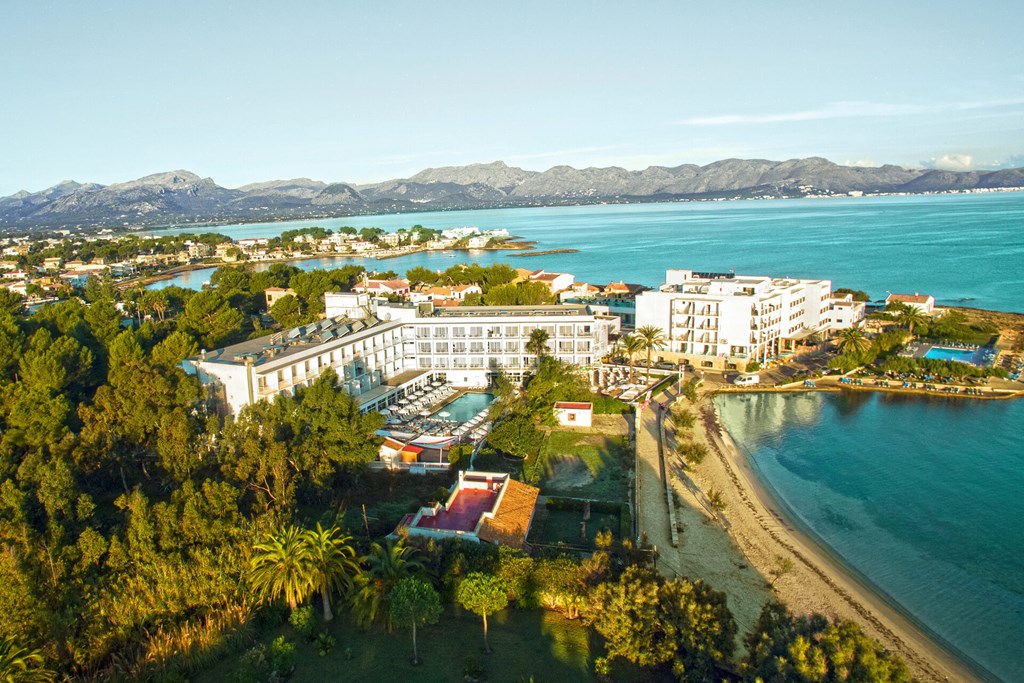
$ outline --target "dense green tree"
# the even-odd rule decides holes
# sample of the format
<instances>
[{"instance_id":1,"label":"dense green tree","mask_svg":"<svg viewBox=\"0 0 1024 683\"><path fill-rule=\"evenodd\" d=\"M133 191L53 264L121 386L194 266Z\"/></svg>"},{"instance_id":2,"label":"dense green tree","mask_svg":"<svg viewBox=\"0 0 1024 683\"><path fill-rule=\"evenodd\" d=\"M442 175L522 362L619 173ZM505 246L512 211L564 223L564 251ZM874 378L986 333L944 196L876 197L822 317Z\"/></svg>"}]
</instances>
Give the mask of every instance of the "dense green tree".
<instances>
[{"instance_id":1,"label":"dense green tree","mask_svg":"<svg viewBox=\"0 0 1024 683\"><path fill-rule=\"evenodd\" d=\"M412 283L420 283L430 285L436 284L439 278L438 273L423 266L416 266L406 271L406 279Z\"/></svg>"},{"instance_id":2,"label":"dense green tree","mask_svg":"<svg viewBox=\"0 0 1024 683\"><path fill-rule=\"evenodd\" d=\"M488 443L495 448L507 454L522 458L526 458L538 452L543 440L543 435L537 428L532 418L526 415L511 415L497 423L491 431L488 437Z\"/></svg>"},{"instance_id":3,"label":"dense green tree","mask_svg":"<svg viewBox=\"0 0 1024 683\"><path fill-rule=\"evenodd\" d=\"M913 335L915 326L925 326L931 318L916 306L907 305L897 314L896 319L899 324L905 326L910 334Z\"/></svg>"},{"instance_id":4,"label":"dense green tree","mask_svg":"<svg viewBox=\"0 0 1024 683\"><path fill-rule=\"evenodd\" d=\"M204 348L211 349L220 347L239 337L243 327L244 315L233 307L225 296L217 290L209 290L197 293L190 297L179 320L179 328L197 337Z\"/></svg>"},{"instance_id":5,"label":"dense green tree","mask_svg":"<svg viewBox=\"0 0 1024 683\"><path fill-rule=\"evenodd\" d=\"M482 616L483 622L485 652L492 652L488 639L488 614L493 614L506 608L508 604L508 599L505 585L500 579L493 575L477 572L469 574L460 582L456 591L456 600L461 606L469 611Z\"/></svg>"},{"instance_id":6,"label":"dense green tree","mask_svg":"<svg viewBox=\"0 0 1024 683\"><path fill-rule=\"evenodd\" d=\"M687 578L668 581L660 588L658 599L663 622L676 641L673 669L677 676L685 676L686 680L715 680L716 668L728 663L734 650L737 627L732 615L727 606L725 594L713 590L702 581L691 582Z\"/></svg>"},{"instance_id":7,"label":"dense green tree","mask_svg":"<svg viewBox=\"0 0 1024 683\"><path fill-rule=\"evenodd\" d=\"M417 626L437 623L442 612L442 608L437 591L427 582L415 577L407 577L396 584L390 595L390 616L393 622L401 626L411 626L413 642L413 664L419 664L417 645Z\"/></svg>"},{"instance_id":8,"label":"dense green tree","mask_svg":"<svg viewBox=\"0 0 1024 683\"><path fill-rule=\"evenodd\" d=\"M764 607L757 623L745 639L748 655L743 664L743 672L746 680L758 680L767 683L795 683L855 681L859 682L906 683L911 680L907 667L899 657L882 649L878 643L867 637L855 623L850 621L829 621L820 615L794 617L783 605L771 603Z\"/></svg>"},{"instance_id":9,"label":"dense green tree","mask_svg":"<svg viewBox=\"0 0 1024 683\"><path fill-rule=\"evenodd\" d=\"M660 606L660 582L651 570L630 565L616 582L604 583L597 586L589 596L588 620L605 640L607 656L598 666L606 670L609 660L619 657L643 667L649 667L671 661L676 653L675 633L672 625L663 621L663 613Z\"/></svg>"},{"instance_id":10,"label":"dense green tree","mask_svg":"<svg viewBox=\"0 0 1024 683\"><path fill-rule=\"evenodd\" d=\"M507 283L491 287L484 295L484 304L494 306L525 305L539 305L551 303L553 298L549 288L543 282L522 282L517 284Z\"/></svg>"},{"instance_id":11,"label":"dense green tree","mask_svg":"<svg viewBox=\"0 0 1024 683\"><path fill-rule=\"evenodd\" d=\"M21 312L24 306L24 300L22 296L11 290L6 288L0 288L0 314L6 314L12 316L18 316Z\"/></svg>"},{"instance_id":12,"label":"dense green tree","mask_svg":"<svg viewBox=\"0 0 1024 683\"><path fill-rule=\"evenodd\" d=\"M303 312L301 302L296 296L290 295L286 295L275 301L271 307L269 313L278 323L287 328L298 326L304 322L306 318Z\"/></svg>"}]
</instances>

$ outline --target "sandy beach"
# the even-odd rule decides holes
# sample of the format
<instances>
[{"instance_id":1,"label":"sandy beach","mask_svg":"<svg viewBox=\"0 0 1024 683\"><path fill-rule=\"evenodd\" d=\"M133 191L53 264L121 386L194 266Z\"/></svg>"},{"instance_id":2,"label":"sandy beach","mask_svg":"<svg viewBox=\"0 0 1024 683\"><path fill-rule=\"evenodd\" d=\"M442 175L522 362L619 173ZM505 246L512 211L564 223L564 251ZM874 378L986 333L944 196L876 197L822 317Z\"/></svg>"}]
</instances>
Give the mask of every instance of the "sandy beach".
<instances>
[{"instance_id":1,"label":"sandy beach","mask_svg":"<svg viewBox=\"0 0 1024 683\"><path fill-rule=\"evenodd\" d=\"M676 497L676 523L680 530L678 547L671 546L667 522L661 523L657 508L668 512L663 480L657 476L657 418L654 410L645 410L638 447L638 476L640 484L640 518L647 520L642 529L659 548L659 570L704 579L726 594L742 635L751 630L765 602L778 598L797 614L815 613L857 621L867 633L904 659L916 681L978 681L986 679L937 643L784 516L776 503L757 479L743 455L718 421L708 393L691 409L698 416L691 438L706 445L710 452L701 465L682 471L673 452L674 439L670 434L665 443L666 468ZM793 567L769 586L773 572L785 558L789 559ZM712 491L719 493L724 509L713 507L708 495Z\"/></svg>"}]
</instances>

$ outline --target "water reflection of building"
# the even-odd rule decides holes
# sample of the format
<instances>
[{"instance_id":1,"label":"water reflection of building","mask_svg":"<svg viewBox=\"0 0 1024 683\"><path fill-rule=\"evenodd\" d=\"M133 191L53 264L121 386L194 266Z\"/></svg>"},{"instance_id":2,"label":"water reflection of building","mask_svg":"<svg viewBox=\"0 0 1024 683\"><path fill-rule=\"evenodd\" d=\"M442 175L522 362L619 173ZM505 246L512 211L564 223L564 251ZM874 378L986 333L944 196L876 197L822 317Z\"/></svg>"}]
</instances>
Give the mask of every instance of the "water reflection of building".
<instances>
[{"instance_id":1,"label":"water reflection of building","mask_svg":"<svg viewBox=\"0 0 1024 683\"><path fill-rule=\"evenodd\" d=\"M773 394L767 393L750 393L716 397L716 406L723 423L735 441L768 445L781 443L785 430L794 427L811 427L820 423L824 403L827 399L825 395L813 393Z\"/></svg>"}]
</instances>

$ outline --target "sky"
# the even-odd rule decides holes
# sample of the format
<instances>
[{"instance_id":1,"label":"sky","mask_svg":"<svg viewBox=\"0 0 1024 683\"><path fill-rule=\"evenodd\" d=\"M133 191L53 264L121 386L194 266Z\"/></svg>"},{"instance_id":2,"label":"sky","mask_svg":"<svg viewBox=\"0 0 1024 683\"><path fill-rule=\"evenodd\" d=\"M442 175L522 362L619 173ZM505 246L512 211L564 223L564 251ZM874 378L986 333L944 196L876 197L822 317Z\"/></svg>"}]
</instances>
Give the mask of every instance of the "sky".
<instances>
[{"instance_id":1,"label":"sky","mask_svg":"<svg viewBox=\"0 0 1024 683\"><path fill-rule=\"evenodd\" d=\"M187 169L229 188L256 181L300 177L359 183L409 176L424 168L500 160L535 171L558 165L644 167L744 158L785 159L820 155L838 163L962 169L1024 166L1024 1L956 2L636 2L346 2L140 2L11 0L3 5L0 37L0 195L43 189L65 179L109 184L169 170Z\"/></svg>"}]
</instances>

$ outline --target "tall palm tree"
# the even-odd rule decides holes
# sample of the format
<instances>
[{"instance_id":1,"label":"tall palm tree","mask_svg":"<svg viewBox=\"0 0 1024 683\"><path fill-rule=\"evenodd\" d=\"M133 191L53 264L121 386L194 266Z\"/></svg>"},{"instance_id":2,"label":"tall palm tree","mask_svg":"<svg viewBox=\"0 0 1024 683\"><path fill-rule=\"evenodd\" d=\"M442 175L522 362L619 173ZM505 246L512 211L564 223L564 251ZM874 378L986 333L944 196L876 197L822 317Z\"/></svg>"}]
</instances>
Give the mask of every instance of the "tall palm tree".
<instances>
[{"instance_id":1,"label":"tall palm tree","mask_svg":"<svg viewBox=\"0 0 1024 683\"><path fill-rule=\"evenodd\" d=\"M840 331L837 335L835 343L838 349L845 352L850 351L856 353L860 353L869 349L872 343L863 330L858 327L851 327Z\"/></svg>"},{"instance_id":2,"label":"tall palm tree","mask_svg":"<svg viewBox=\"0 0 1024 683\"><path fill-rule=\"evenodd\" d=\"M913 330L915 325L922 325L927 323L930 319L925 313L915 306L908 305L903 310L899 312L896 319L898 323L907 327L909 333L913 336Z\"/></svg>"},{"instance_id":3,"label":"tall palm tree","mask_svg":"<svg viewBox=\"0 0 1024 683\"><path fill-rule=\"evenodd\" d=\"M635 383L636 379L634 366L636 356L644 351L644 341L638 336L634 334L625 336L621 340L622 347L629 360L630 380Z\"/></svg>"},{"instance_id":4,"label":"tall palm tree","mask_svg":"<svg viewBox=\"0 0 1024 683\"><path fill-rule=\"evenodd\" d=\"M668 342L664 332L660 327L650 325L640 327L636 331L636 335L642 340L643 348L646 352L647 358L647 377L649 382L651 375L651 357L653 350L663 347Z\"/></svg>"},{"instance_id":5,"label":"tall palm tree","mask_svg":"<svg viewBox=\"0 0 1024 683\"><path fill-rule=\"evenodd\" d=\"M11 638L6 637L0 640L0 682L5 683L11 682L26 683L49 683L55 680L56 673L44 667L45 662L43 656L39 650L30 650L22 646Z\"/></svg>"},{"instance_id":6,"label":"tall palm tree","mask_svg":"<svg viewBox=\"0 0 1024 683\"><path fill-rule=\"evenodd\" d=\"M331 621L333 617L330 595L333 590L345 595L352 589L354 577L361 571L351 537L343 534L336 525L325 529L318 522L315 529L305 531L304 540L308 553L308 559L311 566L311 579L314 590L321 592L324 621Z\"/></svg>"},{"instance_id":7,"label":"tall palm tree","mask_svg":"<svg viewBox=\"0 0 1024 683\"><path fill-rule=\"evenodd\" d=\"M353 597L353 615L359 625L368 626L383 619L389 631L393 626L389 613L388 595L399 581L422 570L424 564L416 557L417 549L407 546L401 541L395 542L388 540L385 545L373 542L369 554L362 558L363 571L356 576L356 591Z\"/></svg>"},{"instance_id":8,"label":"tall palm tree","mask_svg":"<svg viewBox=\"0 0 1024 683\"><path fill-rule=\"evenodd\" d=\"M283 596L292 611L307 598L314 588L312 567L309 548L304 530L294 525L287 525L270 534L266 540L254 546L255 553L250 562L248 579L251 585L261 599L274 600Z\"/></svg>"},{"instance_id":9,"label":"tall palm tree","mask_svg":"<svg viewBox=\"0 0 1024 683\"><path fill-rule=\"evenodd\" d=\"M526 352L536 356L538 364L539 365L541 357L547 352L547 346L550 336L548 332L540 328L536 328L531 333L525 347Z\"/></svg>"}]
</instances>

